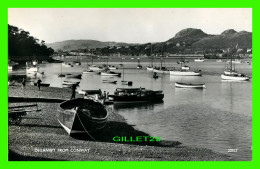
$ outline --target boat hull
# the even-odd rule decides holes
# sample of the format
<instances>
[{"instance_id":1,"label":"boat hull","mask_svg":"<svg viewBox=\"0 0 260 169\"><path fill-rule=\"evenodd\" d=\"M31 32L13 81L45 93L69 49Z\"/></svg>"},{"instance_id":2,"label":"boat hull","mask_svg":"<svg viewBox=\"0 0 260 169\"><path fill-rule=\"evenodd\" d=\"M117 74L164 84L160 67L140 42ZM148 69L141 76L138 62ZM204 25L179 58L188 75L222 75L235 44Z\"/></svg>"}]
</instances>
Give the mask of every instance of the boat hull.
<instances>
[{"instance_id":1,"label":"boat hull","mask_svg":"<svg viewBox=\"0 0 260 169\"><path fill-rule=\"evenodd\" d=\"M169 74L170 72L171 71L165 70L163 70L153 69L153 72L160 73Z\"/></svg>"},{"instance_id":2,"label":"boat hull","mask_svg":"<svg viewBox=\"0 0 260 169\"><path fill-rule=\"evenodd\" d=\"M61 103L58 109L57 119L61 125L66 131L69 135L76 134L81 134L95 132L105 127L108 115L107 111L106 110L102 104L98 102L96 102L90 99L86 99L78 98ZM90 107L96 106L96 108L91 112L93 108ZM81 108L85 105L84 109ZM93 114L96 113L96 115Z\"/></svg>"},{"instance_id":3,"label":"boat hull","mask_svg":"<svg viewBox=\"0 0 260 169\"><path fill-rule=\"evenodd\" d=\"M201 89L206 88L205 84L204 83L200 84L182 83L176 82L175 85L176 87L181 88L194 88Z\"/></svg>"},{"instance_id":4,"label":"boat hull","mask_svg":"<svg viewBox=\"0 0 260 169\"><path fill-rule=\"evenodd\" d=\"M66 74L66 76L64 77L69 78L76 78L81 79L82 75L80 74Z\"/></svg>"},{"instance_id":5,"label":"boat hull","mask_svg":"<svg viewBox=\"0 0 260 169\"><path fill-rule=\"evenodd\" d=\"M201 72L186 71L170 71L170 75L179 76L201 76Z\"/></svg>"},{"instance_id":6,"label":"boat hull","mask_svg":"<svg viewBox=\"0 0 260 169\"><path fill-rule=\"evenodd\" d=\"M113 73L101 72L101 76L121 76L121 73Z\"/></svg>"},{"instance_id":7,"label":"boat hull","mask_svg":"<svg viewBox=\"0 0 260 169\"><path fill-rule=\"evenodd\" d=\"M228 75L222 74L221 77L223 80L238 81L248 81L250 78L248 76L236 75Z\"/></svg>"},{"instance_id":8,"label":"boat hull","mask_svg":"<svg viewBox=\"0 0 260 169\"><path fill-rule=\"evenodd\" d=\"M155 69L152 67L147 67L148 72L149 71L153 71Z\"/></svg>"}]
</instances>

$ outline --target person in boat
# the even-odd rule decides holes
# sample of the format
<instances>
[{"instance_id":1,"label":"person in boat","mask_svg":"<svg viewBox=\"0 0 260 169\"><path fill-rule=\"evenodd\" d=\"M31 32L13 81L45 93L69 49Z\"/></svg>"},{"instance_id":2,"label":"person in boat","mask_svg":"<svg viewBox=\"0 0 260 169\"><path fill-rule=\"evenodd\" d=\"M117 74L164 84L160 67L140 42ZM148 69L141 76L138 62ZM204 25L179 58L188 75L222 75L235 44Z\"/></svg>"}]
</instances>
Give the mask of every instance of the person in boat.
<instances>
[{"instance_id":1,"label":"person in boat","mask_svg":"<svg viewBox=\"0 0 260 169\"><path fill-rule=\"evenodd\" d=\"M41 79L38 79L37 83L38 89L39 90L40 90L41 82L42 82Z\"/></svg>"},{"instance_id":2,"label":"person in boat","mask_svg":"<svg viewBox=\"0 0 260 169\"><path fill-rule=\"evenodd\" d=\"M71 99L75 99L76 89L76 84L73 84L72 87L72 94Z\"/></svg>"},{"instance_id":3,"label":"person in boat","mask_svg":"<svg viewBox=\"0 0 260 169\"><path fill-rule=\"evenodd\" d=\"M24 88L26 84L25 78L23 78L22 83L22 88Z\"/></svg>"}]
</instances>

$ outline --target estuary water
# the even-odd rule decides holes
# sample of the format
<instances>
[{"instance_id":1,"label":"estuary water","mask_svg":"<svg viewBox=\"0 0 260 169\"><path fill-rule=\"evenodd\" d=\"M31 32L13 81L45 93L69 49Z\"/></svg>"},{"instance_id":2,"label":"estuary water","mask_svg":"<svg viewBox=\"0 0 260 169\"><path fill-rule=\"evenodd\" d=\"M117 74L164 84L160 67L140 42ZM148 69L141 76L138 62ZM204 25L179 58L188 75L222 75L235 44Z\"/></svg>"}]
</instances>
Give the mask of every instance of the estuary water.
<instances>
[{"instance_id":1,"label":"estuary water","mask_svg":"<svg viewBox=\"0 0 260 169\"><path fill-rule=\"evenodd\" d=\"M146 132L153 136L160 137L165 140L172 140L181 142L183 145L206 148L210 149L214 151L230 155L233 159L250 161L252 157L252 79L248 82L225 82L221 80L220 74L224 71L225 63L218 63L214 61L208 61L200 63L191 62L186 64L192 68L202 70L202 76L196 77L183 77L173 76L168 74L162 75L157 79L152 79L152 72L147 71L145 68L141 69L135 69L137 63L131 62L124 63L124 80L133 81L133 88L138 88L143 87L154 90L162 90L165 94L163 103L149 104L150 103L134 104L120 104L114 105L114 111L119 114L125 117L129 124L135 125L136 129ZM63 67L61 63L45 64L40 64L40 71L45 73L36 77L27 77L28 81L33 81L39 78L44 82L49 83L53 87L62 87L62 81L67 78L58 78L58 73L80 73L87 68L87 63L83 62L81 66L67 67ZM119 87L129 87L120 85L122 78L117 77L111 78L118 81L118 84L101 83L103 79L107 79L95 73L91 74L83 74L80 84L77 90L86 89L100 89L111 94ZM174 84L176 82L202 82L206 83L206 89L188 89L176 88ZM252 76L252 65L244 63L235 66L238 72ZM21 81L21 77L25 77L25 70L18 69L8 73L10 80L14 80ZM165 63L167 67L181 67L174 61ZM121 68L115 71L122 72L123 68L119 66L120 62L112 62L108 64L114 65ZM148 66L149 62L141 63L144 66ZM235 149L237 152L227 152L231 149ZM79 81L76 79L69 79L72 81Z\"/></svg>"}]
</instances>

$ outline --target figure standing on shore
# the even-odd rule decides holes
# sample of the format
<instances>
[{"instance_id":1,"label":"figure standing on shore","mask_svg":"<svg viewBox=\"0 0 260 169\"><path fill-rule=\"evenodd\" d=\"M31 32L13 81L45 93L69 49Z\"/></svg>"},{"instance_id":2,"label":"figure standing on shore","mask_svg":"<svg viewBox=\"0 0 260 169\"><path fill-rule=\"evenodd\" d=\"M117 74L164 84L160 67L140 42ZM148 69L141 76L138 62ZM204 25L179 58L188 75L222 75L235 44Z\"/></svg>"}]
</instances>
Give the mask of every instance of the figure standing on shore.
<instances>
[{"instance_id":1,"label":"figure standing on shore","mask_svg":"<svg viewBox=\"0 0 260 169\"><path fill-rule=\"evenodd\" d=\"M22 83L22 88L24 88L26 83L25 80L25 78L23 78Z\"/></svg>"},{"instance_id":2,"label":"figure standing on shore","mask_svg":"<svg viewBox=\"0 0 260 169\"><path fill-rule=\"evenodd\" d=\"M37 83L38 89L39 90L40 90L41 82L42 82L41 79L38 79Z\"/></svg>"},{"instance_id":3,"label":"figure standing on shore","mask_svg":"<svg viewBox=\"0 0 260 169\"><path fill-rule=\"evenodd\" d=\"M71 99L75 99L76 89L76 85L74 83L72 86L72 94Z\"/></svg>"}]
</instances>

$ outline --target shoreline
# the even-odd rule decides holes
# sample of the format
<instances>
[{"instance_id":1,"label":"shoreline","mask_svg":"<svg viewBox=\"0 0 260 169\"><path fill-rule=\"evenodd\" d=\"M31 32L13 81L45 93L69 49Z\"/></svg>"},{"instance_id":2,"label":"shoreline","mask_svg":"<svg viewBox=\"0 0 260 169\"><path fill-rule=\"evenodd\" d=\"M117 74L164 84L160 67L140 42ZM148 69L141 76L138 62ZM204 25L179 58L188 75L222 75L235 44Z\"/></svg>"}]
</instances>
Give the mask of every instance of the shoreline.
<instances>
[{"instance_id":1,"label":"shoreline","mask_svg":"<svg viewBox=\"0 0 260 169\"><path fill-rule=\"evenodd\" d=\"M49 161L56 160L61 161L65 160L80 161L232 161L230 156L223 154L214 152L211 150L203 148L195 148L181 145L178 141L171 141L163 140L159 142L149 142L145 141L141 142L128 142L120 143L113 141L113 137L118 136L125 137L150 136L146 133L135 129L133 125L127 124L126 119L122 116L113 112L109 115L107 124L105 129L93 135L97 141L90 140L88 136L78 136L70 137L57 121L56 114L58 103L44 103L42 102L37 104L42 111L36 112L29 112L22 120L21 125L10 125L8 126L9 161ZM71 89L48 87L43 87L39 92L36 86L27 86L23 89L19 86L8 86L8 96L27 97L36 97L43 98L45 97L59 99L70 99ZM22 104L26 103L11 103L10 101L9 106ZM49 149L55 149L51 153Z\"/></svg>"}]
</instances>

